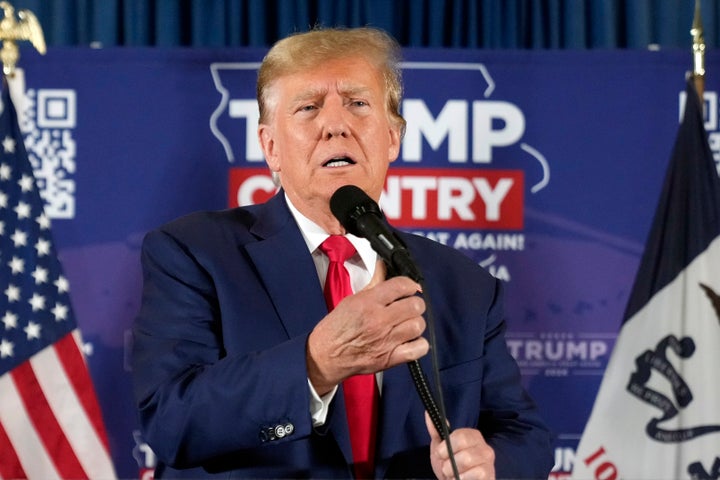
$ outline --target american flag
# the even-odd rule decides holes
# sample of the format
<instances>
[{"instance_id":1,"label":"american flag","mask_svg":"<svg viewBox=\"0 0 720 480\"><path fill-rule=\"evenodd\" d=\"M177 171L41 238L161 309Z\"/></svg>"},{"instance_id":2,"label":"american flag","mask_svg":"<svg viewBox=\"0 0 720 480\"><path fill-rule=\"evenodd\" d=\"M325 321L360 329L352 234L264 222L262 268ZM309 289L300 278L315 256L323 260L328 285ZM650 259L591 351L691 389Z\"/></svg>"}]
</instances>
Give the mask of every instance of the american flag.
<instances>
[{"instance_id":1,"label":"american flag","mask_svg":"<svg viewBox=\"0 0 720 480\"><path fill-rule=\"evenodd\" d=\"M51 237L50 222L44 211L43 205L25 149L7 82L3 76L0 106L0 479L30 478L87 478L100 479L115 478L106 433L90 376L81 348L81 340L70 302L68 282L64 275Z\"/></svg>"}]
</instances>

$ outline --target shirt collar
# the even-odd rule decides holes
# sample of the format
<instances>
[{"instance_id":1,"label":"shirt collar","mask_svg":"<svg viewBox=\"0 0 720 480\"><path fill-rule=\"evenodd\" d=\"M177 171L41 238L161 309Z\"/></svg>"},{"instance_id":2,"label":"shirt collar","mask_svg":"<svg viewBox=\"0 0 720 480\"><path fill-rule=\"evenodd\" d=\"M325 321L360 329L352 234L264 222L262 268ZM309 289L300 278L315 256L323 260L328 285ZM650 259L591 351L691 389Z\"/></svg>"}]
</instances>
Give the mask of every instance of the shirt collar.
<instances>
[{"instance_id":1,"label":"shirt collar","mask_svg":"<svg viewBox=\"0 0 720 480\"><path fill-rule=\"evenodd\" d=\"M330 235L326 232L318 225L303 215L292 203L286 193L285 198L289 208L301 232L310 253L315 252L319 245L327 239ZM366 268L372 276L374 272L377 259L377 254L372 248L369 241L348 233L344 236L352 243Z\"/></svg>"}]
</instances>

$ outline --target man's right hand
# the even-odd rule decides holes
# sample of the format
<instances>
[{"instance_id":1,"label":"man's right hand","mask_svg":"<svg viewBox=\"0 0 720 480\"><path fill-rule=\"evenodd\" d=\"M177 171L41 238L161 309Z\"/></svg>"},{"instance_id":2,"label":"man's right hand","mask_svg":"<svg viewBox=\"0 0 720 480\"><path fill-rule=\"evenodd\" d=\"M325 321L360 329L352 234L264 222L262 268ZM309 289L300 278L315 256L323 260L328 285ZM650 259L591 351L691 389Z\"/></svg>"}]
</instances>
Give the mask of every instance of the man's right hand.
<instances>
[{"instance_id":1,"label":"man's right hand","mask_svg":"<svg viewBox=\"0 0 720 480\"><path fill-rule=\"evenodd\" d=\"M425 301L415 294L420 291L420 285L406 277L396 277L378 283L344 299L325 317L319 322L309 336L307 348L307 360L308 376L318 394L322 396L351 375L373 373L420 358L429 351L429 343L421 335L427 326L424 319Z\"/></svg>"}]
</instances>

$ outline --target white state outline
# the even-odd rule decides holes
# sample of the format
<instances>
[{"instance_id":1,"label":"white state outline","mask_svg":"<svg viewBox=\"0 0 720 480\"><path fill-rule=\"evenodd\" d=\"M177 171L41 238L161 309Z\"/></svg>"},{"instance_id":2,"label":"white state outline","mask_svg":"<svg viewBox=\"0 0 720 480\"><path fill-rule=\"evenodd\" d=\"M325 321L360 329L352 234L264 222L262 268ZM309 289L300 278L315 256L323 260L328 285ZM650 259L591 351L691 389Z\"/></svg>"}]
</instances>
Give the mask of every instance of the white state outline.
<instances>
[{"instance_id":1,"label":"white state outline","mask_svg":"<svg viewBox=\"0 0 720 480\"><path fill-rule=\"evenodd\" d=\"M489 98L495 88L495 83L489 72L483 63L444 62L400 62L401 68L413 69L462 70L479 70L488 85L483 94L484 98ZM536 149L528 144L523 142L519 145L522 150L529 154L539 162L541 166L543 174L541 180L531 187L531 193L534 194L546 187L549 183L550 177L550 170L549 165L545 157Z\"/></svg>"},{"instance_id":2,"label":"white state outline","mask_svg":"<svg viewBox=\"0 0 720 480\"><path fill-rule=\"evenodd\" d=\"M488 85L483 94L484 98L488 98L494 90L495 84L487 69L484 64L478 63L448 62L400 62L401 69L412 69L465 70L479 70Z\"/></svg>"},{"instance_id":3,"label":"white state outline","mask_svg":"<svg viewBox=\"0 0 720 480\"><path fill-rule=\"evenodd\" d=\"M550 178L550 172L549 165L546 159L539 151L524 142L520 144L521 149L529 154L535 158L540 164L542 168L543 176L539 182L534 185L531 189L531 193L536 193L543 188L548 185Z\"/></svg>"},{"instance_id":4,"label":"white state outline","mask_svg":"<svg viewBox=\"0 0 720 480\"><path fill-rule=\"evenodd\" d=\"M221 142L229 162L234 164L235 158L230 143L217 127L217 119L227 107L229 100L229 91L223 87L219 77L218 70L222 68L232 70L244 70L259 69L261 62L219 62L210 64L210 70L216 90L221 94L221 101L211 115L209 123L210 129L214 136ZM479 71L487 83L487 87L483 93L484 98L488 98L495 89L495 83L485 65L481 63L451 62L400 62L401 69L468 70L475 70ZM543 174L541 180L531 187L530 193L534 194L546 187L549 183L550 177L550 169L546 158L536 149L523 141L519 147L524 151L536 159L541 166Z\"/></svg>"},{"instance_id":5,"label":"white state outline","mask_svg":"<svg viewBox=\"0 0 720 480\"><path fill-rule=\"evenodd\" d=\"M236 160L229 142L225 136L221 133L217 127L217 120L227 106L229 101L229 93L227 89L223 87L218 74L218 69L221 68L232 70L249 70L253 69L257 70L261 64L260 62L219 62L210 64L210 70L216 90L221 94L221 100L219 104L213 112L210 117L209 123L210 129L213 134L221 143L225 151L227 159L231 164Z\"/></svg>"},{"instance_id":6,"label":"white state outline","mask_svg":"<svg viewBox=\"0 0 720 480\"><path fill-rule=\"evenodd\" d=\"M497 255L494 253L485 259L478 262L478 265L484 268L485 268L493 264L497 258Z\"/></svg>"}]
</instances>

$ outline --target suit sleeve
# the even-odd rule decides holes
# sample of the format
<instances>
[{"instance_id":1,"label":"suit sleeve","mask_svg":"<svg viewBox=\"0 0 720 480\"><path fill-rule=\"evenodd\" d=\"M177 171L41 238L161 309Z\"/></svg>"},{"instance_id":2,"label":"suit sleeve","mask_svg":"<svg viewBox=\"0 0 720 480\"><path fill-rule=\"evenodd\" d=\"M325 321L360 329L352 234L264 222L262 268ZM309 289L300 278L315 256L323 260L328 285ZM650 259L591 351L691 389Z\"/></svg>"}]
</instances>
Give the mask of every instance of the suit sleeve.
<instances>
[{"instance_id":1,"label":"suit sleeve","mask_svg":"<svg viewBox=\"0 0 720 480\"><path fill-rule=\"evenodd\" d=\"M497 479L536 479L547 478L553 465L552 436L541 418L536 405L523 386L520 371L506 344L503 283L478 266L476 262L453 248L435 244L422 237L406 235L406 239L425 274L427 292L434 315L439 345L437 349L442 386L449 420L453 428L477 428L494 451L496 475Z\"/></svg>"},{"instance_id":2,"label":"suit sleeve","mask_svg":"<svg viewBox=\"0 0 720 480\"><path fill-rule=\"evenodd\" d=\"M306 335L242 352L227 353L223 343L223 322L246 322L245 318L221 319L215 282L205 262L189 247L167 232L157 231L146 236L142 249L143 285L142 307L134 325L132 363L135 390L144 436L160 460L174 467L182 468L200 465L207 460L270 442L288 442L308 436L312 430L309 402L305 354ZM252 306L253 299L243 299Z\"/></svg>"},{"instance_id":3,"label":"suit sleeve","mask_svg":"<svg viewBox=\"0 0 720 480\"><path fill-rule=\"evenodd\" d=\"M502 308L502 282L495 280L496 286L494 298L488 313L488 321L484 344L484 371L482 389L482 405L478 427L494 450L496 457L496 478L530 479L547 478L553 464L553 459L550 433L542 420L534 403L521 384L521 376L516 362L507 349L504 332L506 328Z\"/></svg>"}]
</instances>

